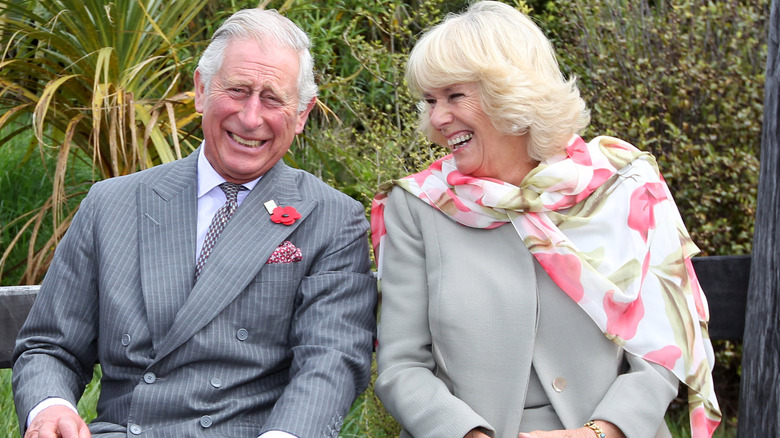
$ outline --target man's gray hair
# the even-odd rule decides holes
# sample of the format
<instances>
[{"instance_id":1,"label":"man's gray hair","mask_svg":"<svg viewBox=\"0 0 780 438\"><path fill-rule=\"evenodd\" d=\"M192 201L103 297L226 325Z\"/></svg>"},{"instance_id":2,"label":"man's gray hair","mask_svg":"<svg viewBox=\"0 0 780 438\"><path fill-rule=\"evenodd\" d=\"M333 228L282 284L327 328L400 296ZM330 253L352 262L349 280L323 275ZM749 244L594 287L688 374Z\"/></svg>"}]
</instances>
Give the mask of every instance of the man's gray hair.
<instances>
[{"instance_id":1,"label":"man's gray hair","mask_svg":"<svg viewBox=\"0 0 780 438\"><path fill-rule=\"evenodd\" d=\"M201 76L207 95L210 91L211 80L221 67L227 46L233 41L239 39L253 39L259 43L266 41L272 42L280 47L288 47L299 53L299 71L297 80L298 92L298 112L304 111L312 99L317 96L317 86L314 79L313 60L310 51L311 44L307 34L294 23L274 10L266 10L256 8L240 10L229 17L216 31L199 61L197 69Z\"/></svg>"}]
</instances>

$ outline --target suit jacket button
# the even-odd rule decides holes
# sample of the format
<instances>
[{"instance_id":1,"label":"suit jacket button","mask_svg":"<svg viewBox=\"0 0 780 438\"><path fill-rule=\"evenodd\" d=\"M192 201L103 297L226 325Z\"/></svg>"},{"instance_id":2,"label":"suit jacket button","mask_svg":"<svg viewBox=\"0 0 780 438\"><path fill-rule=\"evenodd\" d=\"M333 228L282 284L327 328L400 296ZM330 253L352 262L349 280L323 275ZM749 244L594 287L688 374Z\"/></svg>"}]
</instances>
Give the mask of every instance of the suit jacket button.
<instances>
[{"instance_id":1,"label":"suit jacket button","mask_svg":"<svg viewBox=\"0 0 780 438\"><path fill-rule=\"evenodd\" d=\"M242 328L237 331L236 336L238 340L243 341L247 339L248 337L248 331L244 328Z\"/></svg>"},{"instance_id":2,"label":"suit jacket button","mask_svg":"<svg viewBox=\"0 0 780 438\"><path fill-rule=\"evenodd\" d=\"M126 347L127 346L129 345L131 340L131 336L129 334L125 333L122 337L121 342L122 345Z\"/></svg>"},{"instance_id":3,"label":"suit jacket button","mask_svg":"<svg viewBox=\"0 0 780 438\"><path fill-rule=\"evenodd\" d=\"M129 431L134 435L138 435L142 433L142 429L139 425L135 424L131 424L130 426L129 424Z\"/></svg>"},{"instance_id":4,"label":"suit jacket button","mask_svg":"<svg viewBox=\"0 0 780 438\"><path fill-rule=\"evenodd\" d=\"M558 377L553 380L552 385L554 390L559 393L566 389L567 383L566 379L562 377Z\"/></svg>"},{"instance_id":5,"label":"suit jacket button","mask_svg":"<svg viewBox=\"0 0 780 438\"><path fill-rule=\"evenodd\" d=\"M212 424L212 420L210 416L206 415L205 415L201 417L200 422L201 426L205 428L207 428L211 426Z\"/></svg>"},{"instance_id":6,"label":"suit jacket button","mask_svg":"<svg viewBox=\"0 0 780 438\"><path fill-rule=\"evenodd\" d=\"M144 380L147 384L151 384L155 382L156 380L156 375L152 372L148 372L144 374Z\"/></svg>"},{"instance_id":7,"label":"suit jacket button","mask_svg":"<svg viewBox=\"0 0 780 438\"><path fill-rule=\"evenodd\" d=\"M218 378L218 377L214 377L210 379L210 384L215 388L220 388L222 385L221 379Z\"/></svg>"}]
</instances>

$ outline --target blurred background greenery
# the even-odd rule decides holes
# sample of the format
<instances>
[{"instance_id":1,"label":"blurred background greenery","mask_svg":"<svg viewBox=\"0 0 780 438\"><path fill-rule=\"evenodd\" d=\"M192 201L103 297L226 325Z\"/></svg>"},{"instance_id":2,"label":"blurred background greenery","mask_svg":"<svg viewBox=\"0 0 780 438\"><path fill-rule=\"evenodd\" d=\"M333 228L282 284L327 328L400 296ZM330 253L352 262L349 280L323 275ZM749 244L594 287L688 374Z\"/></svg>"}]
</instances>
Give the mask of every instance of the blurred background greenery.
<instances>
[{"instance_id":1,"label":"blurred background greenery","mask_svg":"<svg viewBox=\"0 0 780 438\"><path fill-rule=\"evenodd\" d=\"M311 34L320 90L320 105L284 160L309 171L368 206L378 183L421 169L444 153L417 134L415 104L403 82L404 59L421 31L439 21L447 12L463 10L467 0L266 0L262 1L212 0L169 1L159 0L0 0L0 285L38 284L47 269L53 250L90 185L97 180L130 173L189 154L202 139L192 100L192 71L208 37L229 14L242 7L276 8ZM554 43L564 72L578 77L582 94L592 110L592 123L583 137L605 134L620 137L655 154L692 236L704 255L750 254L758 179L769 0L508 0L535 18ZM716 384L726 420L718 436L735 436L741 345L724 341L717 344ZM345 437L397 436L398 428L369 390L357 400L341 434ZM0 374L0 432L16 435L7 369ZM683 401L673 404L667 417L676 437L689 436ZM84 416L93 415L98 384L92 384L85 397Z\"/></svg>"}]
</instances>

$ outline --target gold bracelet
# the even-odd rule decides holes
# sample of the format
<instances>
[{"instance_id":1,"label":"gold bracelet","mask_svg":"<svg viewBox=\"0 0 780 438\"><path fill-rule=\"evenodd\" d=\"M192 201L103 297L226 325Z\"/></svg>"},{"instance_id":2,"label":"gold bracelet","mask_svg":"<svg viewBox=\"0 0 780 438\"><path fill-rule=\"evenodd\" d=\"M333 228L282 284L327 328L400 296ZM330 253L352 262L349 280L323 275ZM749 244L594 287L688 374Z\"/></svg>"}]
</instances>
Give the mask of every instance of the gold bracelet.
<instances>
[{"instance_id":1,"label":"gold bracelet","mask_svg":"<svg viewBox=\"0 0 780 438\"><path fill-rule=\"evenodd\" d=\"M606 435L600 427L592 421L588 421L584 426L594 431L594 432L598 438L606 438Z\"/></svg>"}]
</instances>

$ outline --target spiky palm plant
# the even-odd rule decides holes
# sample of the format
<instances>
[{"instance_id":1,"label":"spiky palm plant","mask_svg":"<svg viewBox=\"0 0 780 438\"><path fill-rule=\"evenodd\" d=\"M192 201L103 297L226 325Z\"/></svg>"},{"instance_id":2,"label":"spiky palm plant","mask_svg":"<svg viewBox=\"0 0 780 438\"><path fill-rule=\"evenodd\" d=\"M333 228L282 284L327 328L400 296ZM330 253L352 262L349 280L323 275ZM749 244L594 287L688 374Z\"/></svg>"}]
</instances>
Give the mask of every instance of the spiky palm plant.
<instances>
[{"instance_id":1,"label":"spiky palm plant","mask_svg":"<svg viewBox=\"0 0 780 438\"><path fill-rule=\"evenodd\" d=\"M44 1L0 0L0 130L6 134L0 141L0 148L15 144L13 137L32 129L37 140L30 148L38 148L41 154L56 156L51 196L43 206L20 219L19 233L3 250L0 260L0 278L4 264L21 233L31 233L25 272L20 282L31 284L39 282L49 263L55 246L66 229L75 210L68 207L68 201L83 196L86 186L95 180L126 174L178 158L195 147L199 141L190 134L198 129L189 79L199 44L187 35L199 35L198 29L187 28L209 0L48 0ZM75 161L86 163L93 173L85 180L71 177ZM50 238L39 238L38 231L43 221L53 220L53 233Z\"/></svg>"}]
</instances>

